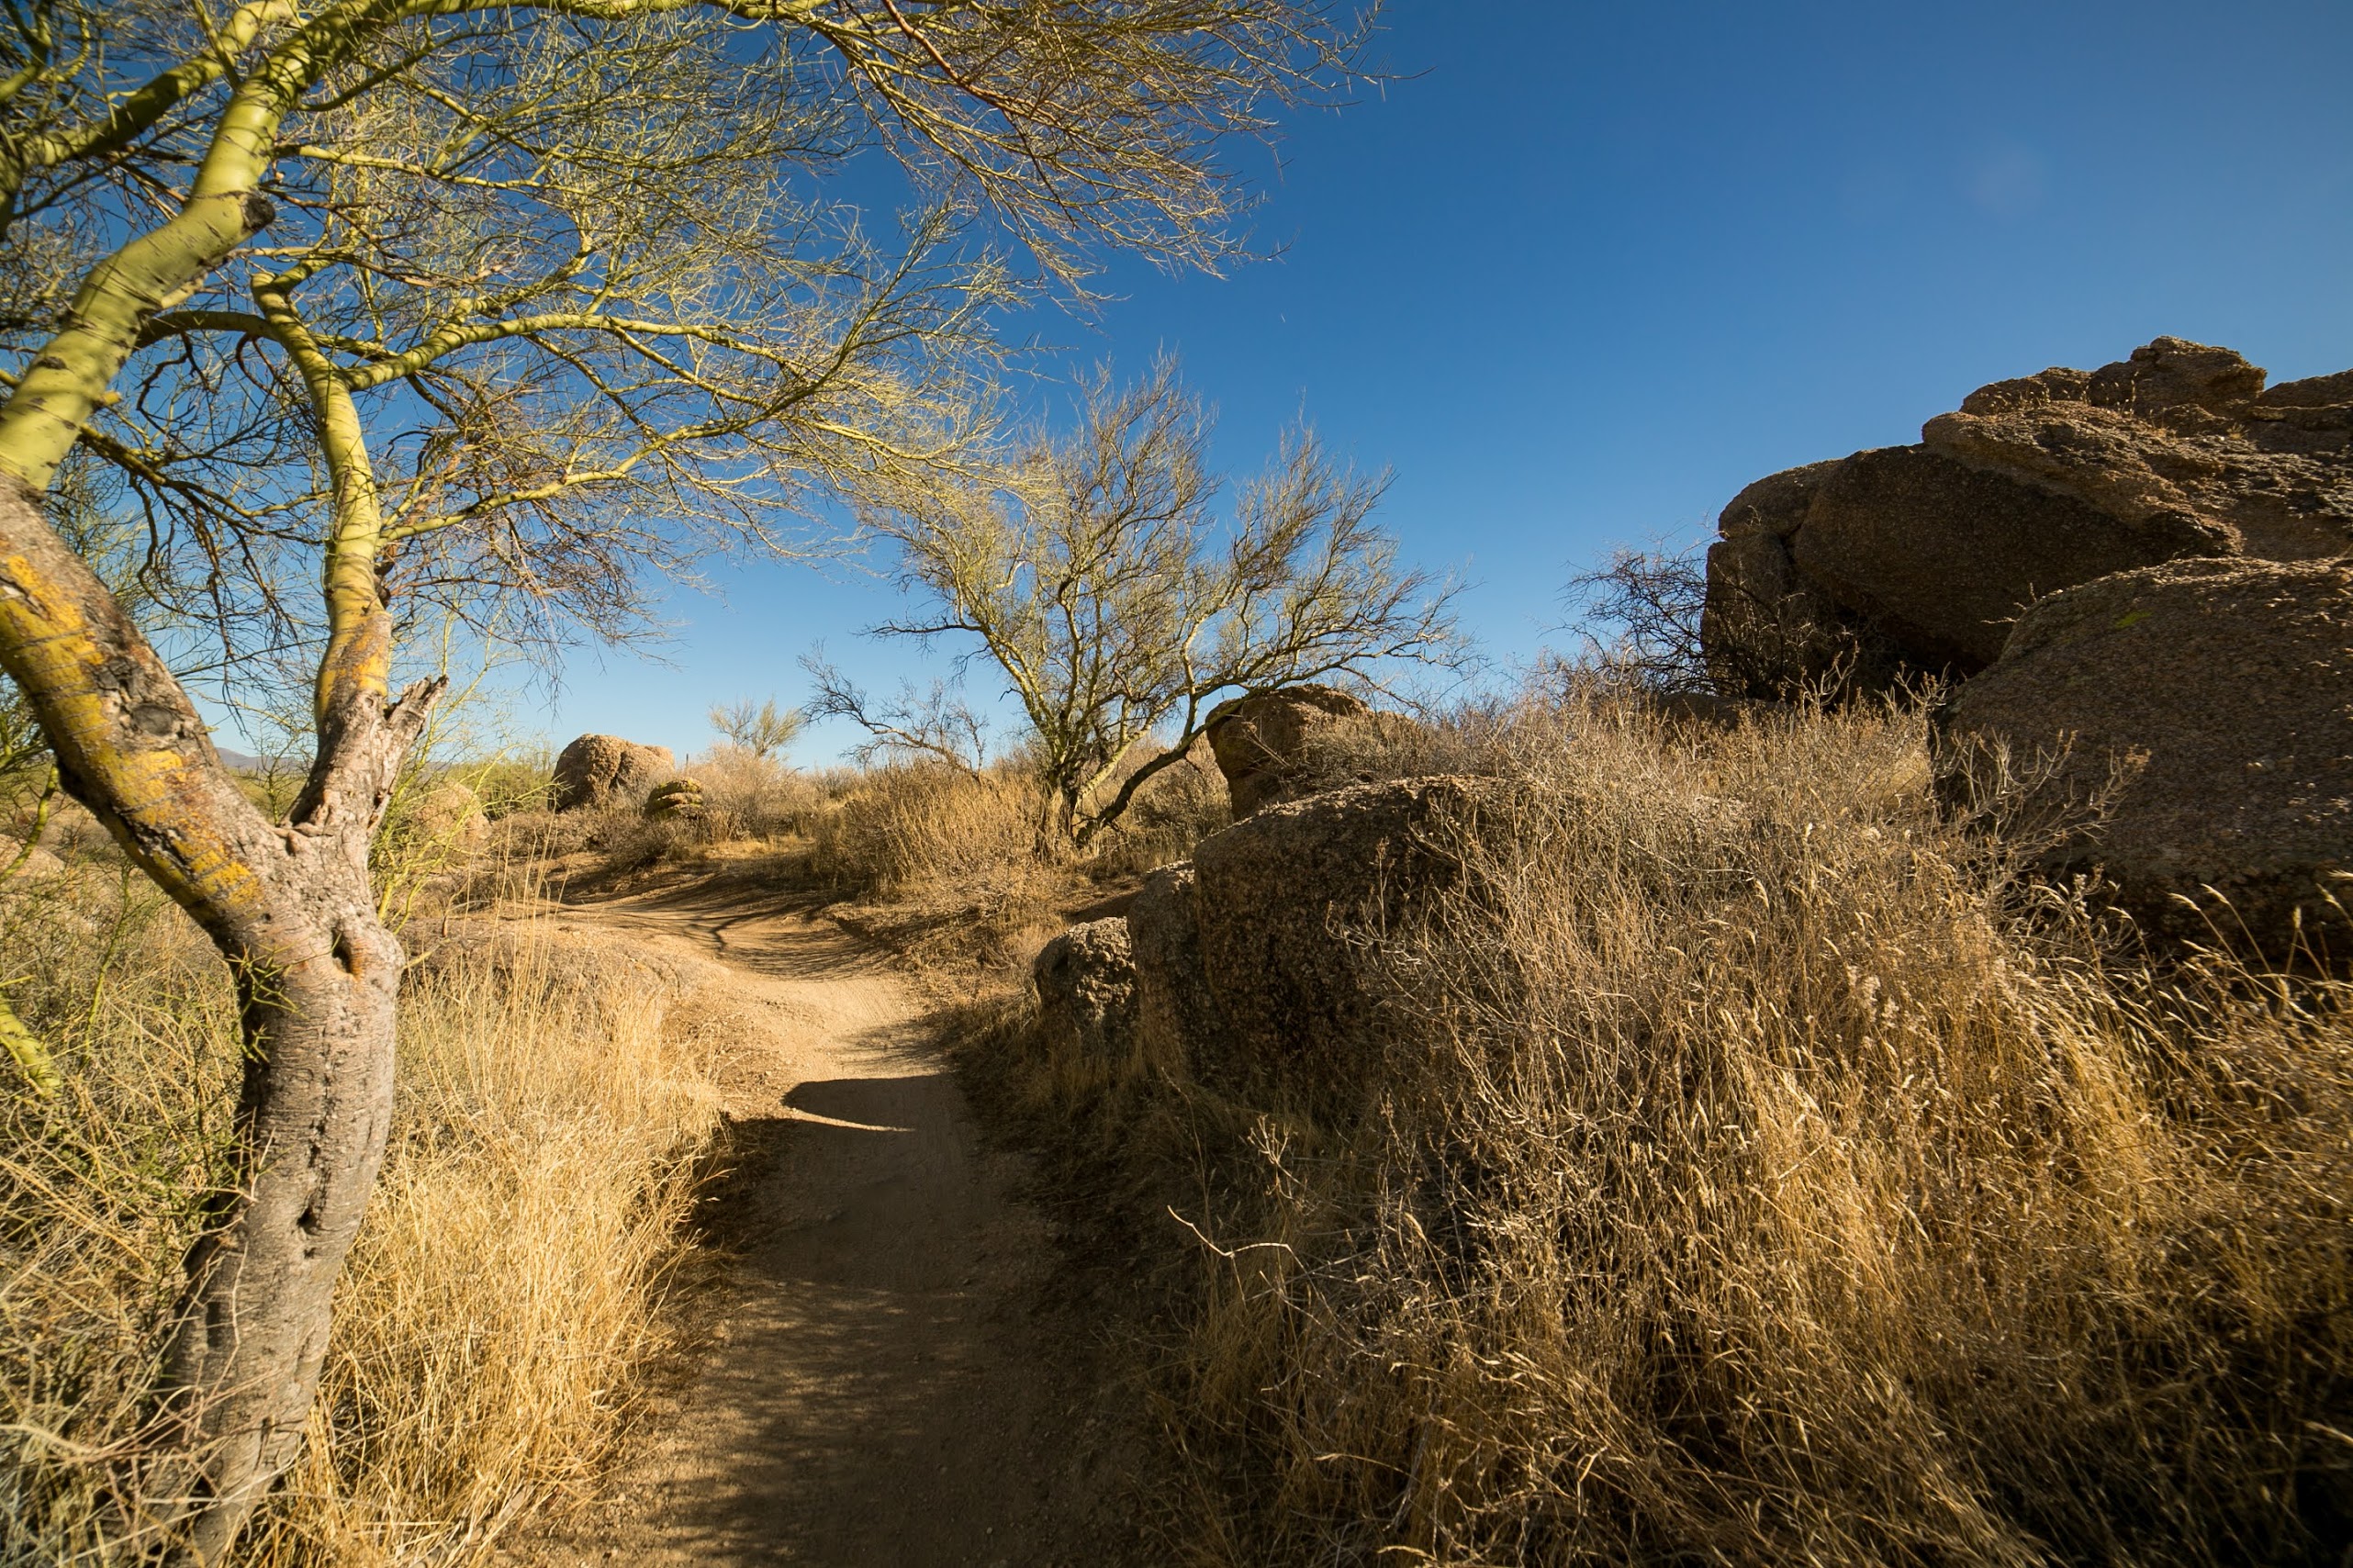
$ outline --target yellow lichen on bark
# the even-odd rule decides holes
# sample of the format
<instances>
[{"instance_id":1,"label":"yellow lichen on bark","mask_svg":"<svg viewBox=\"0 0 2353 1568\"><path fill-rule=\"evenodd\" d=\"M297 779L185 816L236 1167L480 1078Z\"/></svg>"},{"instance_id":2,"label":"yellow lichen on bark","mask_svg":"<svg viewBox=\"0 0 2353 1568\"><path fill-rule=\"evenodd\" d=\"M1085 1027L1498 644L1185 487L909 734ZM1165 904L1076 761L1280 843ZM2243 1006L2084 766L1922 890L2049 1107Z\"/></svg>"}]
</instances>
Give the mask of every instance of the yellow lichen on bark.
<instances>
[{"instance_id":1,"label":"yellow lichen on bark","mask_svg":"<svg viewBox=\"0 0 2353 1568\"><path fill-rule=\"evenodd\" d=\"M22 554L0 557L0 642L9 649L11 672L36 699L44 732L62 764L97 788L131 834L128 848L170 894L184 904L233 916L252 907L263 893L261 880L222 835L207 812L188 797L196 785L185 758L173 745L125 744L124 731L137 732L138 718L118 711L126 698L119 682L106 678L110 655L70 592L49 581Z\"/></svg>"},{"instance_id":2,"label":"yellow lichen on bark","mask_svg":"<svg viewBox=\"0 0 2353 1568\"><path fill-rule=\"evenodd\" d=\"M5 995L0 995L0 1047L13 1061L20 1076L35 1094L45 1099L54 1094L58 1087L58 1074L45 1045L20 1020L7 1003Z\"/></svg>"}]
</instances>

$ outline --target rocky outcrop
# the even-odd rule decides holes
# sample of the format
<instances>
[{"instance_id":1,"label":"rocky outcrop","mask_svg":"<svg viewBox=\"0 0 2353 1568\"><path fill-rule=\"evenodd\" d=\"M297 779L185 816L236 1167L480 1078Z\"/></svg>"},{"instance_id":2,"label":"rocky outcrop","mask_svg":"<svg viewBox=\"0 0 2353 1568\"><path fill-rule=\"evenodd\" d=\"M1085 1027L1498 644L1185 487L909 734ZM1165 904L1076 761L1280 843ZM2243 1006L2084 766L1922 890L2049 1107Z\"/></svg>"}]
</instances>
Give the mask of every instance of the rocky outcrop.
<instances>
[{"instance_id":1,"label":"rocky outcrop","mask_svg":"<svg viewBox=\"0 0 2353 1568\"><path fill-rule=\"evenodd\" d=\"M1232 699L1213 710L1204 726L1217 766L1227 780L1237 821L1268 805L1313 791L1314 782L1300 776L1300 764L1319 733L1332 725L1363 720L1372 712L1363 701L1346 692L1324 686L1303 685Z\"/></svg>"},{"instance_id":2,"label":"rocky outcrop","mask_svg":"<svg viewBox=\"0 0 2353 1568\"><path fill-rule=\"evenodd\" d=\"M1496 797L1493 780L1439 776L1360 785L1272 807L1201 842L1191 863L1155 873L1128 912L1137 1036L1146 1053L1182 1064L1205 1084L1262 1102L1346 1100L1366 1079L1370 1055L1383 1049L1388 1000L1366 985L1365 943L1418 915L1460 876L1457 838Z\"/></svg>"},{"instance_id":3,"label":"rocky outcrop","mask_svg":"<svg viewBox=\"0 0 2353 1568\"><path fill-rule=\"evenodd\" d=\"M1719 688L1731 694L1775 699L1834 677L1849 689L1882 690L1912 672L1970 676L1995 661L2019 612L2039 598L2109 575L2189 558L2324 559L2353 550L2353 372L2264 389L2265 373L2233 352L2163 337L2097 372L2056 369L1978 389L1955 411L1929 420L1920 445L1872 451L1772 476L1746 488L1725 509L1709 558L1701 643Z\"/></svg>"},{"instance_id":4,"label":"rocky outcrop","mask_svg":"<svg viewBox=\"0 0 2353 1568\"><path fill-rule=\"evenodd\" d=\"M1371 1070L1392 1038L1391 998L1369 979L1368 946L1421 915L1462 872L1455 846L1500 796L1495 780L1447 775L1356 786L1272 807L1200 843L1193 860L1153 872L1123 917L1081 924L1047 945L1034 963L1041 1029L1055 1046L1115 1068L1158 1067L1251 1103L1307 1105L1343 1114L1380 1075Z\"/></svg>"},{"instance_id":5,"label":"rocky outcrop","mask_svg":"<svg viewBox=\"0 0 2353 1568\"><path fill-rule=\"evenodd\" d=\"M2211 941L2215 929L2250 937L2274 959L2289 958L2299 921L2341 958L2353 958L2353 931L2328 895L2353 904L2353 561L2287 563L2236 559L2179 562L2106 577L2040 600L2022 616L1993 668L1958 687L1935 714L1943 783L1949 795L1967 795L2003 748L2025 790L2004 812L2059 834L2044 860L2052 870L2101 869L2146 926L2157 933Z\"/></svg>"},{"instance_id":6,"label":"rocky outcrop","mask_svg":"<svg viewBox=\"0 0 2353 1568\"><path fill-rule=\"evenodd\" d=\"M651 788L675 772L675 756L667 747L641 745L615 736L591 734L580 736L564 748L557 760L554 777L554 805L558 812L580 809L634 809L643 802Z\"/></svg>"},{"instance_id":7,"label":"rocky outcrop","mask_svg":"<svg viewBox=\"0 0 2353 1568\"><path fill-rule=\"evenodd\" d=\"M1039 999L1039 1026L1050 1047L1101 1064L1125 1063L1137 1045L1137 968L1132 956L1128 921L1115 917L1077 925L1048 943L1033 961L1033 975Z\"/></svg>"}]
</instances>

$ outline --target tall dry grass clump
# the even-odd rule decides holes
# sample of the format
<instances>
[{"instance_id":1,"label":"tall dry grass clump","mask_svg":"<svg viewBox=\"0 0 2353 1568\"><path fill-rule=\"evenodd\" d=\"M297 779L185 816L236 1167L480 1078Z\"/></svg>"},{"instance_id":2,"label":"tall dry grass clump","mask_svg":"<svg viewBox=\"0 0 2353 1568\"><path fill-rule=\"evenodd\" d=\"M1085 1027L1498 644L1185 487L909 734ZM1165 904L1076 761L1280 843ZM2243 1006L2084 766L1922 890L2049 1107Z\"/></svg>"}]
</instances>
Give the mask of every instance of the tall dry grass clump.
<instances>
[{"instance_id":1,"label":"tall dry grass clump","mask_svg":"<svg viewBox=\"0 0 2353 1568\"><path fill-rule=\"evenodd\" d=\"M513 1519L586 1484L629 1404L635 1372L662 1343L653 1315L693 1174L716 1119L706 1039L681 974L650 969L610 947L580 951L527 923L499 939L435 956L404 994L396 1120L382 1184L346 1271L308 1459L257 1521L241 1558L266 1564L478 1561ZM47 1102L12 1092L0 1105L0 1562L96 1562L132 1555L155 1350L205 1196L222 1179L238 1061L230 988L193 924L117 868L86 862L34 887L0 890L0 938L11 1000L56 1050L62 1090Z\"/></svg>"},{"instance_id":2,"label":"tall dry grass clump","mask_svg":"<svg viewBox=\"0 0 2353 1568\"><path fill-rule=\"evenodd\" d=\"M685 772L704 787L706 836L716 843L812 833L826 797L818 781L781 760L736 745L723 743L694 759Z\"/></svg>"},{"instance_id":3,"label":"tall dry grass clump","mask_svg":"<svg viewBox=\"0 0 2353 1568\"><path fill-rule=\"evenodd\" d=\"M1243 1148L1198 1182L1215 1249L1182 1336L1172 1428L1201 1465L1194 1553L1229 1562L2198 1563L2340 1561L2353 1523L2353 987L2255 974L2219 957L2153 971L2073 895L2024 883L1998 840L1963 834L1933 808L1921 721L1884 711L1767 719L1728 733L1671 729L1635 708L1585 700L1529 715L1492 738L1498 804L1460 839L1464 877L1417 929L1356 934L1397 1025L1359 1063L1372 1113L1345 1127L1261 1111ZM1249 1118L1186 1090L1195 1129Z\"/></svg>"},{"instance_id":4,"label":"tall dry grass clump","mask_svg":"<svg viewBox=\"0 0 2353 1568\"><path fill-rule=\"evenodd\" d=\"M611 945L578 946L527 924L435 963L404 1002L395 1141L365 1227L347 1266L307 1466L293 1480L253 1553L254 1561L349 1563L463 1561L486 1550L506 1525L556 1495L584 1496L630 1403L633 1374L667 1343L658 1289L694 1193L697 1162L718 1122L710 1031L696 1027L678 975L633 963Z\"/></svg>"},{"instance_id":5,"label":"tall dry grass clump","mask_svg":"<svg viewBox=\"0 0 2353 1568\"><path fill-rule=\"evenodd\" d=\"M1026 878L1040 860L1041 829L1048 810L1045 793L1028 771L1014 764L972 773L940 763L886 764L865 772L816 823L812 867L818 878L844 890L890 898L931 884Z\"/></svg>"},{"instance_id":6,"label":"tall dry grass clump","mask_svg":"<svg viewBox=\"0 0 2353 1568\"><path fill-rule=\"evenodd\" d=\"M125 1482L135 1485L159 1330L180 1286L180 1260L200 1227L203 1199L225 1179L238 1056L233 997L210 946L184 917L128 867L77 862L65 870L0 880L0 987L51 1055L58 1088L40 1096L0 1057L0 1562L37 1564L106 1562Z\"/></svg>"}]
</instances>

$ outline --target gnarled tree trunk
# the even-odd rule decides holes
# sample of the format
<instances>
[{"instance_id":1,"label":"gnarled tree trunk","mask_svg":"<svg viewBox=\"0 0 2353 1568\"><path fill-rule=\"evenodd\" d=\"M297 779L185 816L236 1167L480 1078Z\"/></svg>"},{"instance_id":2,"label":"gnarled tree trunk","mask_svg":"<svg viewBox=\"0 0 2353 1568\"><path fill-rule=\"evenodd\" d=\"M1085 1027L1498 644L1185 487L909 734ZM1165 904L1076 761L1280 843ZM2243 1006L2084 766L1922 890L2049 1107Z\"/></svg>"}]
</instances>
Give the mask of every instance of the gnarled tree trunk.
<instances>
[{"instance_id":1,"label":"gnarled tree trunk","mask_svg":"<svg viewBox=\"0 0 2353 1568\"><path fill-rule=\"evenodd\" d=\"M436 680L387 701L379 682L342 681L323 701L317 756L306 789L285 824L264 819L222 766L192 701L96 577L48 526L34 490L0 476L0 663L25 691L52 745L65 788L101 820L139 866L196 919L231 967L241 1003L246 1064L237 1123L237 1184L217 1197L206 1232L194 1249L166 1359L162 1410L174 1451L148 1506L181 1552L208 1562L224 1555L261 1495L297 1453L325 1350L332 1291L381 1164L391 1103L395 996L404 952L375 915L367 867L369 845L399 766L442 689ZM381 605L367 615L363 661L380 666L390 632Z\"/></svg>"}]
</instances>

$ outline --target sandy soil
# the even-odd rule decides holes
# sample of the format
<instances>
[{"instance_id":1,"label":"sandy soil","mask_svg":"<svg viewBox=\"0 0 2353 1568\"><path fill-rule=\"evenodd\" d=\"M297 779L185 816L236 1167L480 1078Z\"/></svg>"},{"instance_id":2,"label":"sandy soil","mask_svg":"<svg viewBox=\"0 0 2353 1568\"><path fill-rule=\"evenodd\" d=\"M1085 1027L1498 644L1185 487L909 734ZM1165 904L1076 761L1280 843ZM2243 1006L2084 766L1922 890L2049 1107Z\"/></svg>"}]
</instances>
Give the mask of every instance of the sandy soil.
<instances>
[{"instance_id":1,"label":"sandy soil","mask_svg":"<svg viewBox=\"0 0 2353 1568\"><path fill-rule=\"evenodd\" d=\"M1046 1221L1014 1196L1019 1161L985 1146L923 1022L925 998L886 960L790 898L703 883L564 910L557 924L724 964L743 1025L724 1078L734 1169L711 1203L712 1276L686 1309L697 1354L657 1401L604 1506L561 1535L516 1544L509 1560L535 1567L609 1560L661 1564L803 1563L838 1568L1129 1563L1153 1561L1115 1498L1133 1405L1096 1383L1085 1328L1054 1297L1055 1254Z\"/></svg>"}]
</instances>

